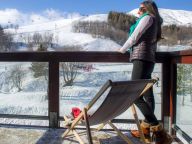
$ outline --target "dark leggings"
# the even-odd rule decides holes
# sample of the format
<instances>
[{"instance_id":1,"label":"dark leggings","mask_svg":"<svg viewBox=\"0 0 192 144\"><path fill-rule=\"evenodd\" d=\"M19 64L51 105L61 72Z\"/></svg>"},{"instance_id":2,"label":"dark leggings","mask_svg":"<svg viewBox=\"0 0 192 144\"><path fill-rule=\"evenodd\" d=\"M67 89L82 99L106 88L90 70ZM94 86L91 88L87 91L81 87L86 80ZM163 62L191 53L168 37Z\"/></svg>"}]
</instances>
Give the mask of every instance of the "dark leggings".
<instances>
[{"instance_id":1,"label":"dark leggings","mask_svg":"<svg viewBox=\"0 0 192 144\"><path fill-rule=\"evenodd\" d=\"M154 116L155 102L153 93L153 89L152 88L145 93L145 94L135 101L136 106L138 107L143 114L146 122L151 124L152 125L157 125L158 123L158 121L155 115ZM151 79L151 75L153 71L154 67L155 64L151 62L139 60L134 60L133 63L132 78L131 78L132 80L141 79Z\"/></svg>"}]
</instances>

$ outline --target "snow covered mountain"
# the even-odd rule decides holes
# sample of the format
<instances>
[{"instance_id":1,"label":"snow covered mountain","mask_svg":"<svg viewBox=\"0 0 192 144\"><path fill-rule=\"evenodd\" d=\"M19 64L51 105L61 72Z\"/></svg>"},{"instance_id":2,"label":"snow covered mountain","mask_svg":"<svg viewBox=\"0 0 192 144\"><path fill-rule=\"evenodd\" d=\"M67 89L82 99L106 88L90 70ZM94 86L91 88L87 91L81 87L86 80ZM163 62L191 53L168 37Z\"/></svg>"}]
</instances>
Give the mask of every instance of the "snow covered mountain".
<instances>
[{"instance_id":1,"label":"snow covered mountain","mask_svg":"<svg viewBox=\"0 0 192 144\"><path fill-rule=\"evenodd\" d=\"M51 9L46 10L40 13L23 13L16 9L3 9L5 10L0 10L0 25L18 24L19 26L30 25L45 22L49 22L57 20L68 19L70 20L71 19L73 20L74 18L81 19L85 21L107 21L107 14L100 14L83 16L77 13L69 13L58 11ZM192 11L178 10L167 9L159 8L160 14L164 20L164 23L165 25L170 24L183 25L187 25L192 24L192 20L191 15L192 15ZM127 12L130 14L137 15L137 13L138 9L131 10L133 11Z\"/></svg>"},{"instance_id":2,"label":"snow covered mountain","mask_svg":"<svg viewBox=\"0 0 192 144\"><path fill-rule=\"evenodd\" d=\"M30 24L26 25L21 25L17 28L19 29L13 28L9 28L5 30L12 33L15 35L15 41L23 42L23 36L25 35L32 34L37 32L39 33L43 33L48 32L53 34L55 39L57 39L57 43L61 46L73 46L77 45L82 47L85 49L83 50L92 51L114 51L121 47L121 46L116 43L113 41L108 39L94 38L89 34L81 33L76 33L72 31L72 28L73 24L79 21L107 21L107 14L97 14L99 15L81 16L69 18L60 18L57 20L49 20L44 18L40 23L41 18L39 16L39 21L35 20Z\"/></svg>"},{"instance_id":3,"label":"snow covered mountain","mask_svg":"<svg viewBox=\"0 0 192 144\"><path fill-rule=\"evenodd\" d=\"M82 21L107 21L108 14L102 14L82 16L82 15L76 13L68 14L60 12L53 10L47 10L41 13L37 14L31 13L33 14L26 14L22 13L17 10L13 9L7 9L5 10L0 10L0 25L20 25L16 28L14 27L6 29L7 31L13 33L15 38L15 41L20 42L22 41L22 35L28 34L32 34L36 32L40 33L47 32L52 33L57 41L58 45L76 45L83 46L84 50L91 51L114 51L121 47L121 46L113 41L108 39L94 38L89 34L81 33L76 33L72 31L72 26L75 22ZM187 26L192 25L192 21L191 14L192 16L192 11L176 10L164 9L160 9L160 14L164 20L164 25L174 24L179 25L185 25ZM128 13L130 14L137 15L138 8L133 10Z\"/></svg>"},{"instance_id":4,"label":"snow covered mountain","mask_svg":"<svg viewBox=\"0 0 192 144\"><path fill-rule=\"evenodd\" d=\"M159 10L160 14L163 19L164 20L163 25L170 25L172 24L181 25L190 26L188 25L192 26L192 19L191 14L192 16L192 11L178 10L164 9L160 8ZM133 15L137 16L138 9L135 9L130 12L129 13L129 14L133 14Z\"/></svg>"}]
</instances>

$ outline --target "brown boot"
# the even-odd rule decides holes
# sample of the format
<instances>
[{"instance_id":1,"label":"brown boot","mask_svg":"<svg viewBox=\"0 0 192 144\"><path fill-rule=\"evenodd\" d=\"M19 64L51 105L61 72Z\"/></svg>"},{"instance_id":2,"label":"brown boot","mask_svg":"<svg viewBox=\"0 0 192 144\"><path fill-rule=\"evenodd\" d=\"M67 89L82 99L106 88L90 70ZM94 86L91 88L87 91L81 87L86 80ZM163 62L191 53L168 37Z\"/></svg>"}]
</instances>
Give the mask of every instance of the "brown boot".
<instances>
[{"instance_id":1,"label":"brown boot","mask_svg":"<svg viewBox=\"0 0 192 144\"><path fill-rule=\"evenodd\" d=\"M147 122L142 121L140 125L141 129L143 132L145 137L150 137L150 124L146 123ZM131 130L131 133L133 137L135 137L140 138L140 134L139 130Z\"/></svg>"},{"instance_id":2,"label":"brown boot","mask_svg":"<svg viewBox=\"0 0 192 144\"><path fill-rule=\"evenodd\" d=\"M156 144L171 144L173 140L171 136L168 134L167 133L163 128L162 125L159 124L155 126L151 126L150 129L151 133L152 131L152 139L151 137L153 143L154 141L155 143Z\"/></svg>"}]
</instances>

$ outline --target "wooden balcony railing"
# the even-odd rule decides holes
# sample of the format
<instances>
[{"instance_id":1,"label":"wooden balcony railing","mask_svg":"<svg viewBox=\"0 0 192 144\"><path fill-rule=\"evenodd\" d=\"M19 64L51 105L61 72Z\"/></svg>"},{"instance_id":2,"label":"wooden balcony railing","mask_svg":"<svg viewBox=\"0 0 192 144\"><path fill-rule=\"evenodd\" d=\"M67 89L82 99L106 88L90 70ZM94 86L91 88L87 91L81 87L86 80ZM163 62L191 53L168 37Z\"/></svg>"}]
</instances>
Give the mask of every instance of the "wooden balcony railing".
<instances>
[{"instance_id":1,"label":"wooden balcony railing","mask_svg":"<svg viewBox=\"0 0 192 144\"><path fill-rule=\"evenodd\" d=\"M0 62L49 62L49 72L48 93L48 97L49 101L48 106L48 111L49 127L59 127L59 69L59 62L93 62L100 63L98 62L109 63L107 62L114 63L129 63L129 53L122 54L115 52L16 52L12 53L0 53ZM173 132L171 125L176 123L176 90L177 70L176 64L182 63L183 64L192 64L192 50L186 50L188 51L166 52L157 52L156 57L157 63L162 63L162 121L164 125L165 129L169 130L169 132ZM7 115L3 114L5 115L0 115L0 117L6 117L13 118L17 117L21 118L23 116L13 115ZM46 119L46 117L34 116L24 116L27 118L35 118Z\"/></svg>"}]
</instances>

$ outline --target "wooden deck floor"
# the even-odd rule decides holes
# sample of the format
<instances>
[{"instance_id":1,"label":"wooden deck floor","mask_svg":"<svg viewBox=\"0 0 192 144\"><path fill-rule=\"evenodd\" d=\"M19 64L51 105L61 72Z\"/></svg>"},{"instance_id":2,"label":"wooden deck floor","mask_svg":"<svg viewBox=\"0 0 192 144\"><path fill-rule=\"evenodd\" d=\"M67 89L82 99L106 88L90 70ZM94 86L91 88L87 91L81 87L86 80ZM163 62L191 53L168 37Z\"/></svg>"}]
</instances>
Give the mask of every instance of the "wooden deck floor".
<instances>
[{"instance_id":1,"label":"wooden deck floor","mask_svg":"<svg viewBox=\"0 0 192 144\"><path fill-rule=\"evenodd\" d=\"M59 129L41 128L21 127L17 127L1 126L0 124L0 144L76 144L78 143L75 137L71 137L64 139L61 138L62 133L66 130L64 129ZM93 142L95 144L127 144L121 138L117 136L115 132L111 131L103 131L95 132L96 131L92 132ZM125 132L128 137L135 143L140 144L142 144L139 139L132 138L129 132ZM88 143L86 133L82 133L84 132L82 130L78 130L83 140L87 143Z\"/></svg>"},{"instance_id":2,"label":"wooden deck floor","mask_svg":"<svg viewBox=\"0 0 192 144\"><path fill-rule=\"evenodd\" d=\"M0 144L78 144L78 142L75 137L70 137L63 139L62 140L61 136L65 130L66 129L56 129L46 128L28 127L24 127L18 126L20 127L14 126L8 126L0 125ZM126 144L126 142L116 135L116 132L112 131L93 131L92 133L93 143L96 144ZM142 144L142 143L139 139L135 138L132 137L129 131L127 131L122 133L126 134L131 140L132 140L134 144ZM78 130L78 132L85 143L88 143L86 133L82 130ZM173 142L173 144L178 144L177 142Z\"/></svg>"}]
</instances>

